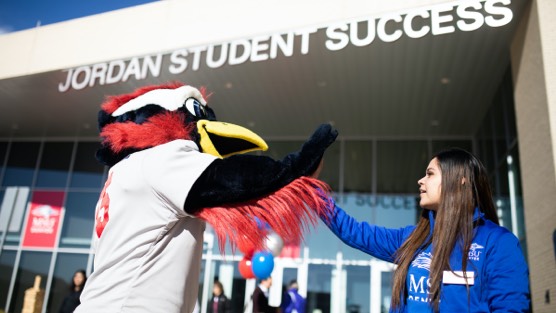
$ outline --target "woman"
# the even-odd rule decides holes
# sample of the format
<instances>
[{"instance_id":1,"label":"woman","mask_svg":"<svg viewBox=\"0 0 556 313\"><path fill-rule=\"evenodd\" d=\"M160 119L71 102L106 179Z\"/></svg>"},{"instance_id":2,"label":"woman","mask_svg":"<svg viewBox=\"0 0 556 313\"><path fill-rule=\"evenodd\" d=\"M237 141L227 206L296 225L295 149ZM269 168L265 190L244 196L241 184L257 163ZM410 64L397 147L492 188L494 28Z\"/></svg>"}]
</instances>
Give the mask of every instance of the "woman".
<instances>
[{"instance_id":1,"label":"woman","mask_svg":"<svg viewBox=\"0 0 556 313\"><path fill-rule=\"evenodd\" d=\"M219 281L215 281L213 287L213 298L208 302L207 311L209 313L231 313L231 305L230 300L226 297L224 293L223 286Z\"/></svg>"},{"instance_id":2,"label":"woman","mask_svg":"<svg viewBox=\"0 0 556 313\"><path fill-rule=\"evenodd\" d=\"M80 269L74 273L70 287L70 292L64 299L59 311L59 313L70 313L74 312L75 308L80 304L80 296L84 286L87 279L85 270Z\"/></svg>"},{"instance_id":3,"label":"woman","mask_svg":"<svg viewBox=\"0 0 556 313\"><path fill-rule=\"evenodd\" d=\"M512 233L499 225L486 172L480 161L471 154L461 149L451 149L438 153L430 162L423 177L419 181L420 206L424 209L417 225L398 229L389 229L355 221L336 205L332 215L322 219L343 242L375 257L398 265L394 273L391 308L391 312L429 312L433 311L450 312L527 312L530 304L527 265L521 251L518 240Z\"/></svg>"}]
</instances>

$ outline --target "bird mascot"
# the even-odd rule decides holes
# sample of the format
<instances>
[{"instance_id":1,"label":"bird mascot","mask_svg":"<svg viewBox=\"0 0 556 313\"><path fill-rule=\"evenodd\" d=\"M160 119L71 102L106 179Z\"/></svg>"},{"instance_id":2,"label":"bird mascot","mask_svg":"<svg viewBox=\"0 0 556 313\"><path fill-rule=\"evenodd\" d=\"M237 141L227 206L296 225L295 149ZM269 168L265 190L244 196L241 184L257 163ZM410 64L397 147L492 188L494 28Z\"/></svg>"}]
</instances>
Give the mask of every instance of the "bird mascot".
<instances>
[{"instance_id":1,"label":"bird mascot","mask_svg":"<svg viewBox=\"0 0 556 313\"><path fill-rule=\"evenodd\" d=\"M75 312L115 313L120 312L159 312L163 313L192 312L197 299L205 223L209 223L213 228L222 252L227 241L234 247L251 251L264 248L266 225L286 241L299 240L308 225L316 223L318 214L326 215L329 208L326 195L330 190L328 185L310 176L318 167L325 151L337 138L337 131L327 124L321 125L299 150L279 161L265 156L241 153L267 149L267 145L259 136L240 126L217 121L214 112L206 103L206 90L175 82L162 85L143 87L129 94L107 97L98 115L101 145L96 158L111 168L96 208L95 219L95 247L94 270L87 282L81 297L81 304Z\"/></svg>"}]
</instances>

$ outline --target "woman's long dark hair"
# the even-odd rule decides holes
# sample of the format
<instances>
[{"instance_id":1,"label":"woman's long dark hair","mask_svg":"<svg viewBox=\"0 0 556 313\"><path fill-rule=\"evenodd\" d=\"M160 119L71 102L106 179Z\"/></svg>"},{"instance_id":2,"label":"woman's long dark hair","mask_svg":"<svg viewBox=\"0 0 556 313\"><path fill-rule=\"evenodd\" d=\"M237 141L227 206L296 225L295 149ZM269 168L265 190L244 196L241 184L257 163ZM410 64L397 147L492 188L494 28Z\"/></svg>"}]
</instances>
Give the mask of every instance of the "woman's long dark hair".
<instances>
[{"instance_id":1,"label":"woman's long dark hair","mask_svg":"<svg viewBox=\"0 0 556 313\"><path fill-rule=\"evenodd\" d=\"M433 157L438 163L442 176L440 201L436 215L432 238L430 236L430 226L426 209L424 211L414 231L396 252L396 262L398 266L394 274L392 297L392 308L399 308L404 304L407 292L406 287L406 282L409 266L417 253L432 243L432 257L430 269L430 282L429 299L433 308L437 312L440 298L442 274L444 270L451 270L449 263L450 256L455 246L459 245L463 251L462 258L462 269L465 275L468 259L468 255L473 235L473 216L476 206L484 213L486 218L498 224L498 219L492 198L491 188L486 170L480 161L473 154L461 149L453 148L438 153Z\"/></svg>"}]
</instances>

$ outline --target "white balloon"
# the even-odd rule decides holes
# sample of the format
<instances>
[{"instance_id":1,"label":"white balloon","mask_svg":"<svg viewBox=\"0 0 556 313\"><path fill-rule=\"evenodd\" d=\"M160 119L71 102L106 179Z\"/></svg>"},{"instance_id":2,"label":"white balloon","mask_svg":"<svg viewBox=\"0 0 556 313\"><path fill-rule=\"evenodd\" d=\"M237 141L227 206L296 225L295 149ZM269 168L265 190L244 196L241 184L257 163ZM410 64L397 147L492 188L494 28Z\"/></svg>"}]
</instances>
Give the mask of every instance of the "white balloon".
<instances>
[{"instance_id":1,"label":"white balloon","mask_svg":"<svg viewBox=\"0 0 556 313\"><path fill-rule=\"evenodd\" d=\"M284 244L283 240L278 234L273 231L269 231L267 235L265 243L267 250L271 252L274 257L279 256L284 246Z\"/></svg>"}]
</instances>

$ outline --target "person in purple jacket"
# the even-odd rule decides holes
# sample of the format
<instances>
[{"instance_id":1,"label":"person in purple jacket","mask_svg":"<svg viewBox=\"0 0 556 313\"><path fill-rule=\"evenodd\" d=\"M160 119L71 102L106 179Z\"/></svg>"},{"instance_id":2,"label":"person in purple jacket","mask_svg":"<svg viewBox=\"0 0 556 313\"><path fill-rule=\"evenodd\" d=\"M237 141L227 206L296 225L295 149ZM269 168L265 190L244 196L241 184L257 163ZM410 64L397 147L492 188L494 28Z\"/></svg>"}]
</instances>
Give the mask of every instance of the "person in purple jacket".
<instances>
[{"instance_id":1,"label":"person in purple jacket","mask_svg":"<svg viewBox=\"0 0 556 313\"><path fill-rule=\"evenodd\" d=\"M287 290L283 294L282 301L281 305L282 313L305 313L306 303L306 299L299 294L299 286L297 280L292 280L288 285Z\"/></svg>"},{"instance_id":2,"label":"person in purple jacket","mask_svg":"<svg viewBox=\"0 0 556 313\"><path fill-rule=\"evenodd\" d=\"M469 152L459 149L449 149L436 154L428 165L424 177L418 180L420 201L423 212L416 226L410 226L398 229L390 229L356 221L334 203L333 214L320 217L344 243L382 260L397 264L393 279L391 312L530 312L530 298L528 276L528 268L517 238L505 228L499 225L486 170L479 160Z\"/></svg>"}]
</instances>

